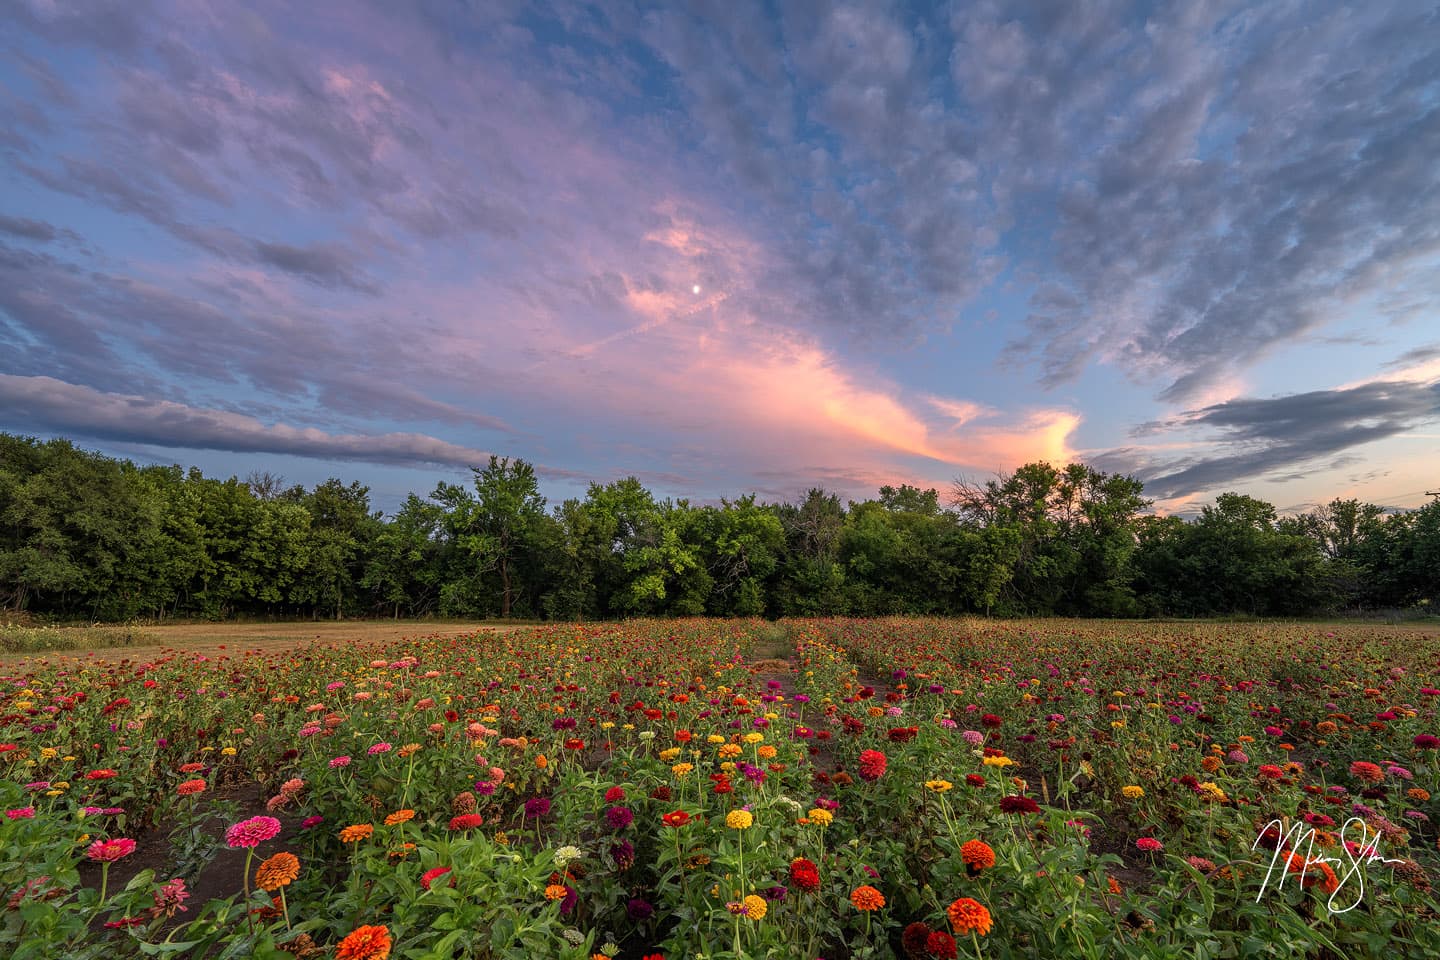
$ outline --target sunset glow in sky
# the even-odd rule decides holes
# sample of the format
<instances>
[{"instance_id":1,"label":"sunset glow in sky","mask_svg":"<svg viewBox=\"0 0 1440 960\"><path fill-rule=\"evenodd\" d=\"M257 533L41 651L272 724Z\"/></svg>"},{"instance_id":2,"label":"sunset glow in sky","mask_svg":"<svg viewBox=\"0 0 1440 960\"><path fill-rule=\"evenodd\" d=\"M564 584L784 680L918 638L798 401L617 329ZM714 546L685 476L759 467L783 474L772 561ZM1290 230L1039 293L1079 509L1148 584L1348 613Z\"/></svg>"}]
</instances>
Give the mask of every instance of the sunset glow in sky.
<instances>
[{"instance_id":1,"label":"sunset glow in sky","mask_svg":"<svg viewBox=\"0 0 1440 960\"><path fill-rule=\"evenodd\" d=\"M1046 458L1139 475L1160 509L1190 511L1227 489L1252 493L1291 511L1338 495L1413 507L1440 483L1440 11L1421 3L882 3L274 2L0 0L0 430L74 440L140 462L195 464L221 477L264 469L308 485L332 475L365 481L383 509L498 452L534 462L552 499L633 473L663 497L795 499L815 485L859 500L887 482L941 487Z\"/></svg>"}]
</instances>

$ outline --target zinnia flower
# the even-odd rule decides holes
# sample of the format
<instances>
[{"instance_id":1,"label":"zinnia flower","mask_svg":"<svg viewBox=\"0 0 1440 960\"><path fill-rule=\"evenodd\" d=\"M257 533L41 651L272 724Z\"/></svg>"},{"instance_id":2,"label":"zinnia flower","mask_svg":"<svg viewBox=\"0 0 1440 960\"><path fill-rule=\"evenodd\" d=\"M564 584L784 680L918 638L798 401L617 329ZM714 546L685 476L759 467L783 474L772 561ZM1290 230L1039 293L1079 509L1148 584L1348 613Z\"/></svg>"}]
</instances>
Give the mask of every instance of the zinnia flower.
<instances>
[{"instance_id":1,"label":"zinnia flower","mask_svg":"<svg viewBox=\"0 0 1440 960\"><path fill-rule=\"evenodd\" d=\"M87 849L87 857L93 861L105 863L113 862L134 852L137 843L131 838L117 838L108 840L96 840Z\"/></svg>"},{"instance_id":2,"label":"zinnia flower","mask_svg":"<svg viewBox=\"0 0 1440 960\"><path fill-rule=\"evenodd\" d=\"M1126 785L1121 791L1123 797L1130 800L1137 800L1143 798L1145 794L1143 788L1137 785Z\"/></svg>"},{"instance_id":3,"label":"zinnia flower","mask_svg":"<svg viewBox=\"0 0 1440 960\"><path fill-rule=\"evenodd\" d=\"M903 950L908 957L920 957L924 955L928 938L931 932L930 928L923 922L916 921L907 925L903 930L901 940Z\"/></svg>"},{"instance_id":4,"label":"zinnia flower","mask_svg":"<svg viewBox=\"0 0 1440 960\"><path fill-rule=\"evenodd\" d=\"M990 868L995 865L995 852L985 841L973 839L964 843L960 849L961 858L972 873L981 870Z\"/></svg>"},{"instance_id":5,"label":"zinnia flower","mask_svg":"<svg viewBox=\"0 0 1440 960\"><path fill-rule=\"evenodd\" d=\"M388 928L383 925L367 925L356 928L337 945L335 956L336 960L386 960L389 956L392 943Z\"/></svg>"},{"instance_id":6,"label":"zinnia flower","mask_svg":"<svg viewBox=\"0 0 1440 960\"><path fill-rule=\"evenodd\" d=\"M1164 849L1161 841L1148 837L1141 837L1136 840L1136 847L1140 850L1146 852L1158 852Z\"/></svg>"},{"instance_id":7,"label":"zinnia flower","mask_svg":"<svg viewBox=\"0 0 1440 960\"><path fill-rule=\"evenodd\" d=\"M483 816L473 813L455 815L449 822L449 828L456 831L477 828L483 824Z\"/></svg>"},{"instance_id":8,"label":"zinnia flower","mask_svg":"<svg viewBox=\"0 0 1440 960\"><path fill-rule=\"evenodd\" d=\"M886 902L882 893L872 886L862 885L854 889L850 895L850 900L856 909L862 911L873 911L882 908Z\"/></svg>"},{"instance_id":9,"label":"zinnia flower","mask_svg":"<svg viewBox=\"0 0 1440 960\"><path fill-rule=\"evenodd\" d=\"M298 877L300 862L296 856L287 852L279 852L264 860L256 870L255 883L259 889L272 893L294 881Z\"/></svg>"},{"instance_id":10,"label":"zinnia flower","mask_svg":"<svg viewBox=\"0 0 1440 960\"><path fill-rule=\"evenodd\" d=\"M753 824L753 817L750 812L742 809L737 809L729 812L726 816L725 821L728 828L739 830L749 829Z\"/></svg>"},{"instance_id":11,"label":"zinnia flower","mask_svg":"<svg viewBox=\"0 0 1440 960\"><path fill-rule=\"evenodd\" d=\"M743 900L746 916L753 921L758 921L764 918L768 911L768 905L765 899L755 894L745 896Z\"/></svg>"},{"instance_id":12,"label":"zinnia flower","mask_svg":"<svg viewBox=\"0 0 1440 960\"><path fill-rule=\"evenodd\" d=\"M257 816L230 826L226 831L225 840L230 848L252 848L275 837L281 830L281 822L273 817Z\"/></svg>"},{"instance_id":13,"label":"zinnia flower","mask_svg":"<svg viewBox=\"0 0 1440 960\"><path fill-rule=\"evenodd\" d=\"M1039 805L1032 799L1024 796L1015 795L1002 797L999 804L1002 813L1039 813Z\"/></svg>"},{"instance_id":14,"label":"zinnia flower","mask_svg":"<svg viewBox=\"0 0 1440 960\"><path fill-rule=\"evenodd\" d=\"M990 913L986 907L972 898L959 898L952 902L946 910L947 915L955 932L964 936L972 932L987 936L993 925Z\"/></svg>"},{"instance_id":15,"label":"zinnia flower","mask_svg":"<svg viewBox=\"0 0 1440 960\"><path fill-rule=\"evenodd\" d=\"M953 937L949 934L942 931L935 931L930 933L926 940L924 949L929 956L938 960L955 960L957 956L957 946Z\"/></svg>"},{"instance_id":16,"label":"zinnia flower","mask_svg":"<svg viewBox=\"0 0 1440 960\"><path fill-rule=\"evenodd\" d=\"M356 843L369 838L373 835L374 827L370 824L359 824L345 827L339 832L339 838L342 843Z\"/></svg>"},{"instance_id":17,"label":"zinnia flower","mask_svg":"<svg viewBox=\"0 0 1440 960\"><path fill-rule=\"evenodd\" d=\"M874 750L866 750L861 752L859 759L860 778L868 782L873 782L879 779L885 773L887 765L887 759L884 753Z\"/></svg>"},{"instance_id":18,"label":"zinnia flower","mask_svg":"<svg viewBox=\"0 0 1440 960\"><path fill-rule=\"evenodd\" d=\"M431 889L433 881L451 872L452 868L448 866L441 866L429 870L422 874L421 881L422 888L427 891ZM454 881L452 877L452 886Z\"/></svg>"},{"instance_id":19,"label":"zinnia flower","mask_svg":"<svg viewBox=\"0 0 1440 960\"><path fill-rule=\"evenodd\" d=\"M790 863L789 872L790 880L799 890L811 892L819 888L820 880L816 864L805 858L797 858Z\"/></svg>"},{"instance_id":20,"label":"zinnia flower","mask_svg":"<svg viewBox=\"0 0 1440 960\"><path fill-rule=\"evenodd\" d=\"M661 819L664 825L668 827L675 828L686 825L691 820L691 815L687 812L683 810L678 810L664 814Z\"/></svg>"},{"instance_id":21,"label":"zinnia flower","mask_svg":"<svg viewBox=\"0 0 1440 960\"><path fill-rule=\"evenodd\" d=\"M203 779L198 778L185 781L179 784L176 789L179 796L188 796L197 795L203 792L207 786L207 782Z\"/></svg>"},{"instance_id":22,"label":"zinnia flower","mask_svg":"<svg viewBox=\"0 0 1440 960\"><path fill-rule=\"evenodd\" d=\"M386 817L384 822L386 826L391 826L398 825L411 821L415 816L415 811L412 809L402 809L391 814Z\"/></svg>"},{"instance_id":23,"label":"zinnia flower","mask_svg":"<svg viewBox=\"0 0 1440 960\"><path fill-rule=\"evenodd\" d=\"M1359 780L1374 783L1382 782L1384 778L1384 771L1376 764L1363 761L1354 761L1349 768L1350 775Z\"/></svg>"}]
</instances>

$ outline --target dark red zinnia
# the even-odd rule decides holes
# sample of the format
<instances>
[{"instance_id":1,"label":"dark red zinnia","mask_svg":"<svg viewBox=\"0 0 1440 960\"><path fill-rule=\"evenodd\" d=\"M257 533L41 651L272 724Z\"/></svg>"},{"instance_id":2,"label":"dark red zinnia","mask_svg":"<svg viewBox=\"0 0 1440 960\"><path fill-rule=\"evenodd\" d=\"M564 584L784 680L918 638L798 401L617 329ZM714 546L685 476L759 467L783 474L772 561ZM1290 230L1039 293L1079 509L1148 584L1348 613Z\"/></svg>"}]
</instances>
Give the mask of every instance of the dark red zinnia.
<instances>
[{"instance_id":1,"label":"dark red zinnia","mask_svg":"<svg viewBox=\"0 0 1440 960\"><path fill-rule=\"evenodd\" d=\"M1039 806L1033 799L1018 795L1002 797L999 804L1002 812L1007 813L1039 813Z\"/></svg>"}]
</instances>

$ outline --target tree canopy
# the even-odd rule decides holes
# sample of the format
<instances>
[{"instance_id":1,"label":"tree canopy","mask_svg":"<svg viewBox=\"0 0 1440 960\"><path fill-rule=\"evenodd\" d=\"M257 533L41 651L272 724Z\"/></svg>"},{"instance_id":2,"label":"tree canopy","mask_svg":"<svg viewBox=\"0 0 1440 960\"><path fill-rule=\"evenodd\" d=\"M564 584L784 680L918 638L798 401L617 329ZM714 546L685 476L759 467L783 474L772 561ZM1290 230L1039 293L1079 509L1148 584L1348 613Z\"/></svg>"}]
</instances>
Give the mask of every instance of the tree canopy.
<instances>
[{"instance_id":1,"label":"tree canopy","mask_svg":"<svg viewBox=\"0 0 1440 960\"><path fill-rule=\"evenodd\" d=\"M440 482L428 496L410 495L391 517L374 510L366 486L333 478L308 490L266 472L222 480L176 466L139 466L78 448L70 442L0 434L0 606L61 617L116 620L176 616L447 616L582 619L678 615L1052 614L1081 616L1299 614L1361 608L1427 607L1440 596L1440 500L1407 512L1342 498L1298 516L1278 516L1273 504L1227 492L1192 519L1152 515L1140 480L1078 464L1031 463L983 483L957 482L947 495L906 485L881 487L874 499L848 502L817 486L792 503L766 503L749 494L708 504L658 498L634 477L590 486L585 495L548 506L531 463L497 456L474 469L471 485Z\"/></svg>"}]
</instances>

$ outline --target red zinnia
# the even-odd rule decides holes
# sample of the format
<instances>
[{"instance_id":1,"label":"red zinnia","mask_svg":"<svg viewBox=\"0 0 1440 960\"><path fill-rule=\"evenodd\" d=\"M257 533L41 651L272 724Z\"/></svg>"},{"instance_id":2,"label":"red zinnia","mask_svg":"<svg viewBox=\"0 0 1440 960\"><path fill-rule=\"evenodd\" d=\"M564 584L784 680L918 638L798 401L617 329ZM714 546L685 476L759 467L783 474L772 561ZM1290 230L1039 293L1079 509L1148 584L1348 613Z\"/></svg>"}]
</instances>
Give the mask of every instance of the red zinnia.
<instances>
[{"instance_id":1,"label":"red zinnia","mask_svg":"<svg viewBox=\"0 0 1440 960\"><path fill-rule=\"evenodd\" d=\"M421 882L423 889L427 891L431 889L432 882L440 877L450 873L452 868L448 866L444 866L434 868L424 873L421 878ZM453 877L450 884L454 885Z\"/></svg>"},{"instance_id":2,"label":"red zinnia","mask_svg":"<svg viewBox=\"0 0 1440 960\"><path fill-rule=\"evenodd\" d=\"M662 821L666 827L678 828L685 825L691 820L691 815L687 812L683 810L676 810L662 816Z\"/></svg>"},{"instance_id":3,"label":"red zinnia","mask_svg":"<svg viewBox=\"0 0 1440 960\"><path fill-rule=\"evenodd\" d=\"M870 782L878 780L886 772L887 759L884 753L874 750L866 750L861 752L859 759L860 779Z\"/></svg>"},{"instance_id":4,"label":"red zinnia","mask_svg":"<svg viewBox=\"0 0 1440 960\"><path fill-rule=\"evenodd\" d=\"M1002 813L1039 813L1039 806L1033 799L1023 796L1015 795L1001 798L999 805Z\"/></svg>"},{"instance_id":5,"label":"red zinnia","mask_svg":"<svg viewBox=\"0 0 1440 960\"><path fill-rule=\"evenodd\" d=\"M902 947L908 957L915 958L921 957L926 953L927 942L931 932L930 928L924 922L915 921L905 927L901 939Z\"/></svg>"},{"instance_id":6,"label":"red zinnia","mask_svg":"<svg viewBox=\"0 0 1440 960\"><path fill-rule=\"evenodd\" d=\"M118 776L118 771L111 769L96 769L85 774L85 779L94 781L114 778Z\"/></svg>"},{"instance_id":7,"label":"red zinnia","mask_svg":"<svg viewBox=\"0 0 1440 960\"><path fill-rule=\"evenodd\" d=\"M798 858L790 864L789 873L791 883L802 891L812 892L818 888L820 880L816 863L804 858Z\"/></svg>"},{"instance_id":8,"label":"red zinnia","mask_svg":"<svg viewBox=\"0 0 1440 960\"><path fill-rule=\"evenodd\" d=\"M471 813L467 814L462 814L452 817L449 823L449 829L458 831L477 828L483 824L483 817L478 814Z\"/></svg>"},{"instance_id":9,"label":"red zinnia","mask_svg":"<svg viewBox=\"0 0 1440 960\"><path fill-rule=\"evenodd\" d=\"M935 931L930 934L926 941L925 948L928 955L939 960L955 960L957 956L957 948L955 940L951 935L941 931Z\"/></svg>"},{"instance_id":10,"label":"red zinnia","mask_svg":"<svg viewBox=\"0 0 1440 960\"><path fill-rule=\"evenodd\" d=\"M1373 763L1362 761L1355 761L1350 766L1349 771L1352 776L1359 780L1374 783L1378 783L1384 780L1384 772L1379 766Z\"/></svg>"}]
</instances>

